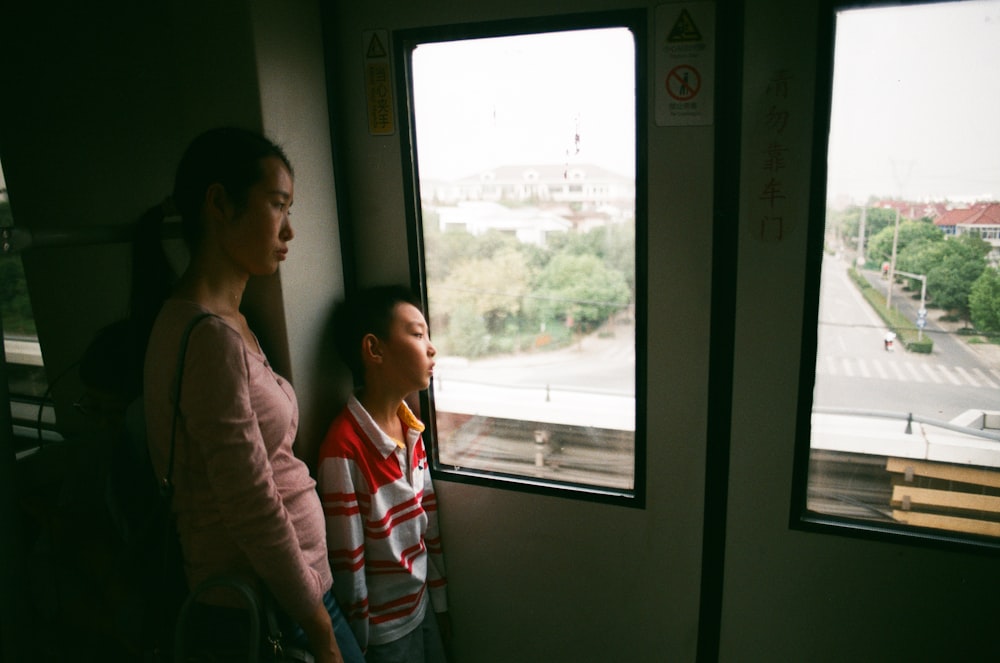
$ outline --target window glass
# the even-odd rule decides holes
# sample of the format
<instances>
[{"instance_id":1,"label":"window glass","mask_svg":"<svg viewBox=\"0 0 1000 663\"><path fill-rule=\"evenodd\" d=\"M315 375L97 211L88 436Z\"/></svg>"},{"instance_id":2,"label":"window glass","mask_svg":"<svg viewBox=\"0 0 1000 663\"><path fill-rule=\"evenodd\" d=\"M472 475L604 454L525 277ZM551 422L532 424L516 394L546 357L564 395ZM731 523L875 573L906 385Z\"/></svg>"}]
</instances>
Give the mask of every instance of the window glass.
<instances>
[{"instance_id":1,"label":"window glass","mask_svg":"<svg viewBox=\"0 0 1000 663\"><path fill-rule=\"evenodd\" d=\"M14 222L3 172L0 165L0 277L0 318L2 322L5 362L2 366L11 398L10 406L16 434L32 438L43 435L47 437L56 435L51 429L54 424L54 413L50 404L46 404L48 381L44 368L21 258L17 253L13 232Z\"/></svg>"},{"instance_id":2,"label":"window glass","mask_svg":"<svg viewBox=\"0 0 1000 663\"><path fill-rule=\"evenodd\" d=\"M871 529L993 545L1000 540L1000 242L1000 163L997 159L1000 131L995 112L1000 105L1000 78L988 74L982 63L1000 61L1000 1L848 9L837 13L826 188L827 202L819 292L816 355L802 360L815 365L806 503L807 513L872 525Z\"/></svg>"},{"instance_id":3,"label":"window glass","mask_svg":"<svg viewBox=\"0 0 1000 663\"><path fill-rule=\"evenodd\" d=\"M616 496L635 497L637 482L637 305L641 290L636 270L636 42L630 28L614 27L418 43L410 51L410 72L424 288L432 338L439 352L431 392L437 469L468 475L562 487L575 486Z\"/></svg>"}]
</instances>

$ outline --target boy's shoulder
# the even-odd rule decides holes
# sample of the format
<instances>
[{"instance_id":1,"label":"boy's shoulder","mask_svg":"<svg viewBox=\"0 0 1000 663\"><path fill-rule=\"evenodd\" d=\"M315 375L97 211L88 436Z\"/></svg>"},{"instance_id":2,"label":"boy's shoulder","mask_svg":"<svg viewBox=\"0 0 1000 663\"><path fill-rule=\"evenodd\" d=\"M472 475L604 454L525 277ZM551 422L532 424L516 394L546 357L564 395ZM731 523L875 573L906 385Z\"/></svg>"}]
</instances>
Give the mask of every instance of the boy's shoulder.
<instances>
[{"instance_id":1,"label":"boy's shoulder","mask_svg":"<svg viewBox=\"0 0 1000 663\"><path fill-rule=\"evenodd\" d=\"M329 427L320 448L320 458L335 457L357 457L365 454L364 432L350 411L349 407L345 405Z\"/></svg>"}]
</instances>

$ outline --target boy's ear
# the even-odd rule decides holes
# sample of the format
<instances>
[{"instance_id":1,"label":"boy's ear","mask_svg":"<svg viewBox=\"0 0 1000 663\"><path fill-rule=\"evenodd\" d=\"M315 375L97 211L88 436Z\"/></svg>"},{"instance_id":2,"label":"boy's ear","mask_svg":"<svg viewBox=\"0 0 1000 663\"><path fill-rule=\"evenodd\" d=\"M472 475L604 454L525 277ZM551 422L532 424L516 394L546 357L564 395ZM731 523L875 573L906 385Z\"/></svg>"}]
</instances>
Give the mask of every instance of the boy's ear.
<instances>
[{"instance_id":1,"label":"boy's ear","mask_svg":"<svg viewBox=\"0 0 1000 663\"><path fill-rule=\"evenodd\" d=\"M371 362L379 363L382 359L382 350L380 341L376 335L369 333L364 336L362 340L362 358L366 363Z\"/></svg>"}]
</instances>

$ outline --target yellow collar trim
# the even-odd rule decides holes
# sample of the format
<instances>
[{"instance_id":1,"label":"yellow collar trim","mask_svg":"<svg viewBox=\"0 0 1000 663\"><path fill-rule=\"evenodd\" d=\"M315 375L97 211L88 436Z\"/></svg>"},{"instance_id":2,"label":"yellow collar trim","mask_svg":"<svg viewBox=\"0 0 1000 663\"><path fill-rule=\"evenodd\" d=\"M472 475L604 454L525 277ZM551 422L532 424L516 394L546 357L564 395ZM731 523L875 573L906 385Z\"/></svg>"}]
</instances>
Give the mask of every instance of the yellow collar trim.
<instances>
[{"instance_id":1,"label":"yellow collar trim","mask_svg":"<svg viewBox=\"0 0 1000 663\"><path fill-rule=\"evenodd\" d=\"M425 426L412 412L405 402L401 402L397 410L397 415L408 429L421 433L425 430ZM400 449L406 449L405 442L391 438Z\"/></svg>"}]
</instances>

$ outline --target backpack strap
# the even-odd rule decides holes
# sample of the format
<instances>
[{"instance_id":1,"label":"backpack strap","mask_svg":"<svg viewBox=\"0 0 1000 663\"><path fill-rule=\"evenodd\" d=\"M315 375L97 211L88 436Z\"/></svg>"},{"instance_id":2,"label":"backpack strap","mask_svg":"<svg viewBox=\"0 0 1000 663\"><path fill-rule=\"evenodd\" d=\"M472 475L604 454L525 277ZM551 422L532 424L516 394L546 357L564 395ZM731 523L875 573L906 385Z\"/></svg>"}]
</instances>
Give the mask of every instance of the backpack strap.
<instances>
[{"instance_id":1,"label":"backpack strap","mask_svg":"<svg viewBox=\"0 0 1000 663\"><path fill-rule=\"evenodd\" d=\"M190 320L181 338L179 353L173 385L173 401L174 407L171 427L170 446L166 476L162 479L161 488L162 495L170 502L173 492L172 476L174 467L176 434L177 421L180 414L180 402L182 382L185 360L189 340L194 327L202 320L215 314L209 313L201 313Z\"/></svg>"}]
</instances>

